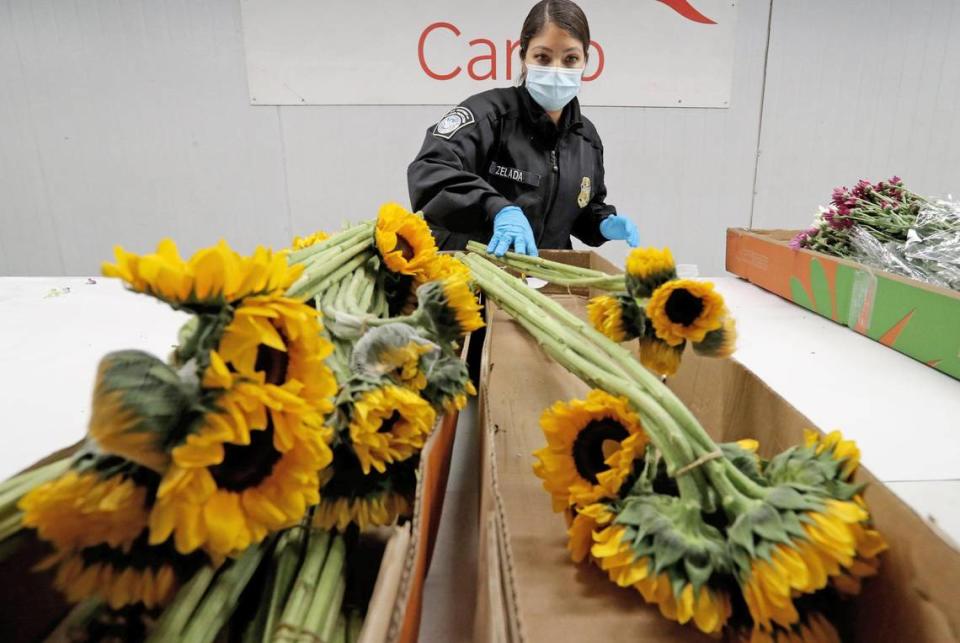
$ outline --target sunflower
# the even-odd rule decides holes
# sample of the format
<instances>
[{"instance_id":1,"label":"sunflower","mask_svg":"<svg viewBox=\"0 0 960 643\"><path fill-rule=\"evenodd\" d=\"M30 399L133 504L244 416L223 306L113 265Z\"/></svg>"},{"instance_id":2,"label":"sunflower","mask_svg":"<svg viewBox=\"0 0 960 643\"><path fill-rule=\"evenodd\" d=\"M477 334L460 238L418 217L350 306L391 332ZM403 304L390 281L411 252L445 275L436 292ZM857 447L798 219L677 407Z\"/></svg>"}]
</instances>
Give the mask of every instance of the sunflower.
<instances>
[{"instance_id":1,"label":"sunflower","mask_svg":"<svg viewBox=\"0 0 960 643\"><path fill-rule=\"evenodd\" d=\"M338 389L335 377L325 360L333 351L332 343L321 335L322 328L317 310L297 300L279 296L246 298L237 308L232 320L225 330L215 353L211 358L211 369L215 359L218 364L215 372L205 374L204 381L211 386L226 388L233 382L230 373L262 383L277 394L302 398L306 404L305 411L327 413L333 409L332 399ZM295 405L286 405L288 410L295 411ZM282 420L275 415L274 421L278 423ZM290 417L289 422L295 422L296 418Z\"/></svg>"},{"instance_id":2,"label":"sunflower","mask_svg":"<svg viewBox=\"0 0 960 643\"><path fill-rule=\"evenodd\" d=\"M854 525L850 527L855 537L857 556L850 566L842 570L840 574L831 578L831 583L841 594L852 596L861 593L862 579L876 575L879 570L879 554L888 549L888 544L879 531L862 525Z\"/></svg>"},{"instance_id":3,"label":"sunflower","mask_svg":"<svg viewBox=\"0 0 960 643\"><path fill-rule=\"evenodd\" d=\"M580 508L571 509L574 514L567 531L569 540L567 547L573 561L578 563L583 561L588 555L593 544L593 535L596 530L609 524L614 519L615 515L605 503L593 503Z\"/></svg>"},{"instance_id":4,"label":"sunflower","mask_svg":"<svg viewBox=\"0 0 960 643\"><path fill-rule=\"evenodd\" d=\"M387 464L402 461L420 451L433 428L436 414L431 405L413 390L389 384L361 393L353 405L348 430L352 447L365 475L373 468L381 473L385 471Z\"/></svg>"},{"instance_id":5,"label":"sunflower","mask_svg":"<svg viewBox=\"0 0 960 643\"><path fill-rule=\"evenodd\" d=\"M660 249L649 247L633 249L628 256L626 264L627 274L626 278L628 289L631 295L638 298L647 298L659 287L667 282L677 278L674 259L669 248Z\"/></svg>"},{"instance_id":6,"label":"sunflower","mask_svg":"<svg viewBox=\"0 0 960 643\"><path fill-rule=\"evenodd\" d=\"M548 445L534 452L537 462L533 465L534 473L543 480L543 487L552 495L553 511L565 511L570 504L587 505L604 498L616 497L623 482L632 470L634 460L643 454L647 441L638 416L630 408L625 398L618 398L600 390L591 390L585 399L556 403L544 412L540 421Z\"/></svg>"},{"instance_id":7,"label":"sunflower","mask_svg":"<svg viewBox=\"0 0 960 643\"><path fill-rule=\"evenodd\" d=\"M150 544L164 543L172 534L177 551L188 554L202 547L215 559L235 553L263 540L267 534L293 525L301 519L307 508L318 501L319 471L330 463L332 455L328 445L333 433L323 425L322 415L303 411L303 400L278 387L269 388L241 381L217 399L218 411L207 414L198 429L172 450L172 464L162 479L150 518Z\"/></svg>"},{"instance_id":8,"label":"sunflower","mask_svg":"<svg viewBox=\"0 0 960 643\"><path fill-rule=\"evenodd\" d=\"M191 404L191 395L176 372L168 365L157 358L141 351L129 350L107 354L99 363L88 434L102 452L117 455L161 473L170 461L165 448Z\"/></svg>"},{"instance_id":9,"label":"sunflower","mask_svg":"<svg viewBox=\"0 0 960 643\"><path fill-rule=\"evenodd\" d=\"M322 231L317 231L304 237L296 236L292 243L293 250L299 250L307 248L321 242L325 241L330 238L330 235Z\"/></svg>"},{"instance_id":10,"label":"sunflower","mask_svg":"<svg viewBox=\"0 0 960 643\"><path fill-rule=\"evenodd\" d=\"M748 577L741 585L745 601L754 623L769 632L775 625L786 628L798 622L800 615L793 601L795 593L808 594L824 588L829 580L842 575L849 576L860 554L865 559L873 559L887 546L879 534L863 525L869 518L868 512L855 502L826 499L822 511L807 511L800 516L800 524L806 538L793 540L789 545L777 543L768 554L752 561Z\"/></svg>"},{"instance_id":11,"label":"sunflower","mask_svg":"<svg viewBox=\"0 0 960 643\"><path fill-rule=\"evenodd\" d=\"M70 551L105 543L113 547L127 547L146 527L148 515L147 501L149 492L142 475L135 476L127 473L108 475L92 470L81 472L71 470L58 478L34 488L20 500L19 507L24 513L22 520L24 526L36 529L38 536L61 550Z\"/></svg>"},{"instance_id":12,"label":"sunflower","mask_svg":"<svg viewBox=\"0 0 960 643\"><path fill-rule=\"evenodd\" d=\"M639 343L641 363L649 370L660 376L673 376L678 370L681 363L685 343L681 343L676 346L671 346L658 338L645 336L641 338Z\"/></svg>"},{"instance_id":13,"label":"sunflower","mask_svg":"<svg viewBox=\"0 0 960 643\"><path fill-rule=\"evenodd\" d=\"M632 297L625 295L616 296L602 295L591 299L588 305L588 317L592 326L611 340L621 343L641 336L644 332L645 322L642 309L638 306Z\"/></svg>"},{"instance_id":14,"label":"sunflower","mask_svg":"<svg viewBox=\"0 0 960 643\"><path fill-rule=\"evenodd\" d=\"M590 552L602 570L606 571L611 581L622 587L632 586L640 592L646 602L656 604L664 617L682 624L692 621L698 629L709 634L715 634L720 632L732 613L732 605L726 592L703 585L696 591L691 583L674 583L666 572L655 573L653 560L645 556L639 556L632 546L625 527L615 524L593 532L594 543Z\"/></svg>"},{"instance_id":15,"label":"sunflower","mask_svg":"<svg viewBox=\"0 0 960 643\"><path fill-rule=\"evenodd\" d=\"M103 600L113 609L140 604L149 609L163 607L175 597L181 583L197 570L210 561L203 555L180 556L169 547L149 547L145 531L137 540L123 548L102 544L77 551L61 551L47 558L37 568L49 569L55 566L54 586L72 603L94 598Z\"/></svg>"},{"instance_id":16,"label":"sunflower","mask_svg":"<svg viewBox=\"0 0 960 643\"><path fill-rule=\"evenodd\" d=\"M476 389L470 379L469 369L464 361L455 355L448 353L435 352L424 356L421 362L421 369L427 379L427 386L422 390L421 394L434 408L441 409L451 414L465 407L469 396L477 395Z\"/></svg>"},{"instance_id":17,"label":"sunflower","mask_svg":"<svg viewBox=\"0 0 960 643\"><path fill-rule=\"evenodd\" d=\"M368 474L363 473L358 459L345 445L338 448L335 454L334 464L321 474L321 499L314 512L314 525L319 528L345 530L349 524L356 524L362 531L372 527L392 524L400 517L409 515L412 511L416 485L419 458L415 456L399 463L389 465L383 473L372 471Z\"/></svg>"},{"instance_id":18,"label":"sunflower","mask_svg":"<svg viewBox=\"0 0 960 643\"><path fill-rule=\"evenodd\" d=\"M105 276L120 278L134 291L152 295L176 307L204 306L229 304L253 295L280 295L297 280L304 268L300 265L288 265L286 253L278 253L259 247L251 257L244 257L236 253L223 241L215 246L200 250L186 261L181 258L174 242L165 238L158 246L156 253L141 256L127 252L117 245L115 249L116 264L104 263L101 270Z\"/></svg>"},{"instance_id":19,"label":"sunflower","mask_svg":"<svg viewBox=\"0 0 960 643\"><path fill-rule=\"evenodd\" d=\"M775 628L772 632L756 628L749 633L741 634L737 639L742 643L841 643L841 638L832 624L821 614L817 612L804 614L799 622L788 628Z\"/></svg>"},{"instance_id":20,"label":"sunflower","mask_svg":"<svg viewBox=\"0 0 960 643\"><path fill-rule=\"evenodd\" d=\"M420 368L420 360L423 355L436 349L431 345L411 341L406 346L385 351L382 357L385 365L396 365L390 373L403 385L416 391L420 391L427 387L427 377Z\"/></svg>"},{"instance_id":21,"label":"sunflower","mask_svg":"<svg viewBox=\"0 0 960 643\"><path fill-rule=\"evenodd\" d=\"M387 375L397 383L419 391L423 390L428 384L426 375L421 367L421 360L428 354L439 352L439 346L420 336L413 327L402 323L389 323L367 331L355 344L350 359L350 371L378 378Z\"/></svg>"},{"instance_id":22,"label":"sunflower","mask_svg":"<svg viewBox=\"0 0 960 643\"><path fill-rule=\"evenodd\" d=\"M466 280L471 280L471 273L469 268L455 257L451 255L447 254L438 253L427 266L425 271L417 274L417 285L431 281L442 280L452 276L458 275L463 276Z\"/></svg>"},{"instance_id":23,"label":"sunflower","mask_svg":"<svg viewBox=\"0 0 960 643\"><path fill-rule=\"evenodd\" d=\"M702 342L697 342L693 343L694 351L703 356L717 358L726 358L730 356L735 352L737 338L736 323L734 319L728 316L723 318L723 323L720 328L707 332Z\"/></svg>"},{"instance_id":24,"label":"sunflower","mask_svg":"<svg viewBox=\"0 0 960 643\"><path fill-rule=\"evenodd\" d=\"M813 448L817 456L827 452L832 459L843 463L840 473L842 481L851 480L859 465L860 459L860 451L855 442L851 440L844 440L841 431L833 431L826 435L821 435L818 431L804 430L804 447Z\"/></svg>"},{"instance_id":25,"label":"sunflower","mask_svg":"<svg viewBox=\"0 0 960 643\"><path fill-rule=\"evenodd\" d=\"M646 305L646 313L653 326L657 336L671 346L677 346L688 340L695 342L703 342L708 332L722 327L726 311L722 296L715 291L712 283L684 279L669 281L655 290Z\"/></svg>"},{"instance_id":26,"label":"sunflower","mask_svg":"<svg viewBox=\"0 0 960 643\"><path fill-rule=\"evenodd\" d=\"M419 306L417 313L418 320L429 325L441 342L452 343L464 336L484 326L481 312L482 308L468 281L463 275L456 274L440 281L429 282L421 286L417 291Z\"/></svg>"},{"instance_id":27,"label":"sunflower","mask_svg":"<svg viewBox=\"0 0 960 643\"><path fill-rule=\"evenodd\" d=\"M374 234L377 249L387 268L392 272L415 277L424 276L437 256L437 246L428 226L421 217L406 210L397 203L387 203L380 208Z\"/></svg>"}]
</instances>

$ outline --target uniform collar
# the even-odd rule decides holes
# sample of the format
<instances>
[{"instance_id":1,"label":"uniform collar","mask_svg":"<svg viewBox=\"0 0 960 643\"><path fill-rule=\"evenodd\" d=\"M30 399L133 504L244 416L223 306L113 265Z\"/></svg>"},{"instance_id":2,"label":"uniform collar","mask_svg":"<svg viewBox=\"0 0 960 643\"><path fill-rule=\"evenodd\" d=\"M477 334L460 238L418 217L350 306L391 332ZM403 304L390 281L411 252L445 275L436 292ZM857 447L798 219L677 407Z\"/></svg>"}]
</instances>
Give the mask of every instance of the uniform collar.
<instances>
[{"instance_id":1,"label":"uniform collar","mask_svg":"<svg viewBox=\"0 0 960 643\"><path fill-rule=\"evenodd\" d=\"M576 96L563 110L559 123L554 124L543 108L531 96L524 85L516 88L523 106L525 116L534 127L543 134L552 137L565 134L571 131L581 128L583 125L579 102Z\"/></svg>"}]
</instances>

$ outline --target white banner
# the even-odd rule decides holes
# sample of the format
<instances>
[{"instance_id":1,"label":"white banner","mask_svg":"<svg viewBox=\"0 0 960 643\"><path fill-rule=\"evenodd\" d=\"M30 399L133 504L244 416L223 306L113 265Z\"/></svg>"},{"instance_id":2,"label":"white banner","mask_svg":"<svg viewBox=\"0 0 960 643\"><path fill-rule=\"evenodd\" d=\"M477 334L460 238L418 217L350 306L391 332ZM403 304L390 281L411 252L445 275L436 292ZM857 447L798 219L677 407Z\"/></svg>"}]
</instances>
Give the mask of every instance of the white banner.
<instances>
[{"instance_id":1,"label":"white banner","mask_svg":"<svg viewBox=\"0 0 960 643\"><path fill-rule=\"evenodd\" d=\"M242 0L242 15L251 103L273 105L346 105L387 104L450 105L483 90L515 84L520 68L517 43L522 22L534 1L490 0L484 2L355 0L351 2L324 0ZM591 28L592 42L580 100L587 105L681 107L729 107L736 15L736 0L581 0Z\"/></svg>"}]
</instances>

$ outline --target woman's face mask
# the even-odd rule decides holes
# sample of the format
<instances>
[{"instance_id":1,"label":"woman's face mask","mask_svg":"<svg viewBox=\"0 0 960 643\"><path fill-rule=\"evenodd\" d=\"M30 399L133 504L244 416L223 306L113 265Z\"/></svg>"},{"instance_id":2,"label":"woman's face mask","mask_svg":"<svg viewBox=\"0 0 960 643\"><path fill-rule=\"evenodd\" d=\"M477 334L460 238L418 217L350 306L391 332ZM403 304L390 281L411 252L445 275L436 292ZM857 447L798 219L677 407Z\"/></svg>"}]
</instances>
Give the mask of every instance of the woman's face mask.
<instances>
[{"instance_id":1,"label":"woman's face mask","mask_svg":"<svg viewBox=\"0 0 960 643\"><path fill-rule=\"evenodd\" d=\"M579 92L583 72L582 68L545 67L533 65L527 65L525 85L532 98L546 111L553 112L562 110Z\"/></svg>"}]
</instances>

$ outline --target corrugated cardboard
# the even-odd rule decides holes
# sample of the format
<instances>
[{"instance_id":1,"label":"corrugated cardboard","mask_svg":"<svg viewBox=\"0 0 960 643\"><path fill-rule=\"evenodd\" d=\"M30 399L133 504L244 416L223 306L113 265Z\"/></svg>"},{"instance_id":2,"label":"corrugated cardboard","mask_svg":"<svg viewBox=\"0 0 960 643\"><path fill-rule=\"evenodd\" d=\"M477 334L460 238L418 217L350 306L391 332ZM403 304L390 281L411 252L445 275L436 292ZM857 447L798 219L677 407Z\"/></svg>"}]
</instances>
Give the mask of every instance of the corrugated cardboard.
<instances>
[{"instance_id":1,"label":"corrugated cardboard","mask_svg":"<svg viewBox=\"0 0 960 643\"><path fill-rule=\"evenodd\" d=\"M552 512L550 499L531 469L533 451L545 443L538 421L542 410L557 400L582 396L588 387L545 356L530 336L505 314L491 307L481 389L481 425L485 439L478 565L481 585L474 641L625 641L711 641L691 627L682 627L661 617L656 608L645 605L636 590L616 588L594 565L574 565L567 556L564 518ZM891 550L885 554L880 575L867 581L865 593L852 605L847 625L854 640L946 643L960 639L960 554L863 469L859 477L872 484L865 495L878 524L891 543ZM687 351L682 368L670 384L718 441L757 436L766 455L801 441L802 429L814 425L735 360L707 360ZM585 299L564 293L555 298L577 314L585 314Z\"/></svg>"},{"instance_id":2,"label":"corrugated cardboard","mask_svg":"<svg viewBox=\"0 0 960 643\"><path fill-rule=\"evenodd\" d=\"M789 247L789 242L799 231L729 229L727 233L726 269L780 296L897 350L960 380L960 293L871 268L855 262L807 250L796 250Z\"/></svg>"}]
</instances>

